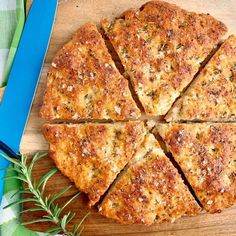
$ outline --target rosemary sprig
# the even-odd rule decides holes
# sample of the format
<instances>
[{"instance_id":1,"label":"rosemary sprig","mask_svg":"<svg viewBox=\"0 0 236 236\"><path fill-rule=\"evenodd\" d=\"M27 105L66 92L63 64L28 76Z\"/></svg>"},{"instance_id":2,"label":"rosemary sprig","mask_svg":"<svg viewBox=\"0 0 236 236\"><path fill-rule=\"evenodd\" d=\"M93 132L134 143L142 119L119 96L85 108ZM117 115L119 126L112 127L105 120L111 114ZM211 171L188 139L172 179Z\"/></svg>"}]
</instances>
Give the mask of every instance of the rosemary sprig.
<instances>
[{"instance_id":1,"label":"rosemary sprig","mask_svg":"<svg viewBox=\"0 0 236 236\"><path fill-rule=\"evenodd\" d=\"M70 236L80 236L83 230L82 224L88 215L87 213L82 219L79 224L74 226L72 231L68 231L67 228L68 225L75 216L75 213L70 211L62 216L62 211L81 193L79 192L66 202L63 207L60 207L55 201L62 195L72 187L70 186L66 187L60 191L53 195L44 196L45 188L48 180L58 171L55 167L48 172L37 182L32 179L32 170L35 163L36 162L47 155L47 153L37 153L30 162L27 166L27 161L28 159L26 155L22 155L19 160L11 158L5 155L1 154L3 157L13 163L12 169L17 172L17 175L9 177L6 177L6 179L12 178L16 178L25 183L26 183L26 187L16 192L12 197L17 194L21 194L23 193L32 195L29 197L15 201L4 207L4 209L17 204L21 204L27 202L34 202L35 207L30 209L23 210L21 213L26 212L44 211L45 213L42 218L23 223L23 225L42 222L51 222L57 226L46 231L49 235L54 235L61 232L65 235Z\"/></svg>"}]
</instances>

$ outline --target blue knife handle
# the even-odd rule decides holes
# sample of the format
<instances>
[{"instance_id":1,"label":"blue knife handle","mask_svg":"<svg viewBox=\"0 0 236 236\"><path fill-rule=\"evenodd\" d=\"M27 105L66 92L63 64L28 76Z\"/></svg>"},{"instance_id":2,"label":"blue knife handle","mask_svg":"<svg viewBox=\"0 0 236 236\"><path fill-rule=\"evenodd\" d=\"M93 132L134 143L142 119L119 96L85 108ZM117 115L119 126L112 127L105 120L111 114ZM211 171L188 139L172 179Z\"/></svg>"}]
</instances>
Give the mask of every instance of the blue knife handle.
<instances>
[{"instance_id":1,"label":"blue knife handle","mask_svg":"<svg viewBox=\"0 0 236 236\"><path fill-rule=\"evenodd\" d=\"M4 149L4 145L7 144L16 153L18 152L20 143L25 127L40 74L47 49L53 25L58 2L58 0L34 0L29 13L24 27L11 70L5 92L4 93L3 99L0 105L0 151L8 154ZM1 204L5 171L0 169L0 204ZM9 162L5 160L1 155L0 158L0 168L4 168L8 166ZM11 157L13 155L7 155ZM3 144L1 148L1 143Z\"/></svg>"}]
</instances>

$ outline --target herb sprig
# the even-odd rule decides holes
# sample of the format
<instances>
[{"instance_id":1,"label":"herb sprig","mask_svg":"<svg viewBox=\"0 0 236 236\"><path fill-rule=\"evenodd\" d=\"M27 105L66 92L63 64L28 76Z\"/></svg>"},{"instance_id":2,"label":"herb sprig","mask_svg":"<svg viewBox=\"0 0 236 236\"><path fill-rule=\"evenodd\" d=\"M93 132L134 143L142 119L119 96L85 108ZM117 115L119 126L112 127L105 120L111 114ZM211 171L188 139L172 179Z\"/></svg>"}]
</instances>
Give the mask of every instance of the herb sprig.
<instances>
[{"instance_id":1,"label":"herb sprig","mask_svg":"<svg viewBox=\"0 0 236 236\"><path fill-rule=\"evenodd\" d=\"M34 202L34 207L29 209L23 210L19 213L29 212L44 211L45 213L42 218L22 223L24 225L42 222L49 222L53 223L57 226L46 231L47 234L54 235L63 232L64 235L71 236L80 236L83 230L82 224L88 215L87 213L81 220L79 224L74 226L72 231L68 231L67 228L68 225L75 216L75 213L70 211L62 216L62 211L81 193L79 192L76 194L65 203L61 208L55 201L73 186L66 187L54 195L50 195L44 196L45 188L48 180L57 172L57 168L53 168L48 172L38 181L32 178L32 170L34 166L35 162L41 159L47 155L47 153L37 153L32 159L28 165L28 157L23 154L19 160L11 158L5 155L1 154L3 157L13 163L12 170L16 171L18 175L7 177L4 179L15 178L25 183L26 187L21 189L13 194L12 198L17 194L30 194L31 197L28 197L17 200L4 207L5 208L11 207L11 206L28 202Z\"/></svg>"}]
</instances>

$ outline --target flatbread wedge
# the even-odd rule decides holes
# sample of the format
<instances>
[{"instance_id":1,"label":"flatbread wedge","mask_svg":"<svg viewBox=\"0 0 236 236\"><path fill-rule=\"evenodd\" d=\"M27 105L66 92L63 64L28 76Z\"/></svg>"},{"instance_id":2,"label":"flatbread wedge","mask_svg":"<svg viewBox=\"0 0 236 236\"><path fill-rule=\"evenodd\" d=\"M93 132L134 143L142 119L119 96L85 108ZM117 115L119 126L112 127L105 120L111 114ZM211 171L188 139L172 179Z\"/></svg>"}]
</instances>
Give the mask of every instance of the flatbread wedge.
<instances>
[{"instance_id":1,"label":"flatbread wedge","mask_svg":"<svg viewBox=\"0 0 236 236\"><path fill-rule=\"evenodd\" d=\"M54 161L58 169L73 182L79 190L87 194L89 198L89 207L95 204L105 192L118 174L130 160L138 147L144 139L145 131L143 123L139 121L131 121L126 123L106 124L95 124L91 123L83 124L45 124L43 127L43 134L49 144L49 155Z\"/></svg>"},{"instance_id":2,"label":"flatbread wedge","mask_svg":"<svg viewBox=\"0 0 236 236\"><path fill-rule=\"evenodd\" d=\"M174 124L160 124L157 129L171 152L174 158L179 165L193 189L196 195L205 209L210 213L219 212L223 209L231 206L236 203L236 124L230 123L214 123L210 124L206 123L194 124Z\"/></svg>"},{"instance_id":3,"label":"flatbread wedge","mask_svg":"<svg viewBox=\"0 0 236 236\"><path fill-rule=\"evenodd\" d=\"M119 57L126 71L129 76L135 91L145 111L149 115L165 115L183 90L192 80L199 69L200 65L218 43L227 30L225 25L208 14L198 14L184 10L175 5L160 1L152 1L147 3L137 10L133 9L124 12L122 16L112 21L105 19L101 21L104 31L111 42Z\"/></svg>"},{"instance_id":4,"label":"flatbread wedge","mask_svg":"<svg viewBox=\"0 0 236 236\"><path fill-rule=\"evenodd\" d=\"M79 28L71 40L62 47L56 55L52 63L47 79L47 86L40 114L42 118L49 120L67 120L90 119L104 119L119 120L139 118L140 112L135 103L131 95L128 85L128 81L120 74L113 61L105 45L105 43L101 35L98 31L95 24L88 23Z\"/></svg>"},{"instance_id":5,"label":"flatbread wedge","mask_svg":"<svg viewBox=\"0 0 236 236\"><path fill-rule=\"evenodd\" d=\"M223 44L210 60L203 70L200 73L180 99L177 101L165 117L167 121L194 121L235 121L236 119L236 87L236 36L231 35Z\"/></svg>"},{"instance_id":6,"label":"flatbread wedge","mask_svg":"<svg viewBox=\"0 0 236 236\"><path fill-rule=\"evenodd\" d=\"M118 177L105 197L99 209L99 212L106 217L114 219L124 224L142 224L151 225L156 219L158 222L169 221L173 222L176 219L184 215L198 215L201 209L196 201L183 181L180 175L170 161L165 155L154 136L151 134L147 134L144 141L132 159L122 173Z\"/></svg>"}]
</instances>

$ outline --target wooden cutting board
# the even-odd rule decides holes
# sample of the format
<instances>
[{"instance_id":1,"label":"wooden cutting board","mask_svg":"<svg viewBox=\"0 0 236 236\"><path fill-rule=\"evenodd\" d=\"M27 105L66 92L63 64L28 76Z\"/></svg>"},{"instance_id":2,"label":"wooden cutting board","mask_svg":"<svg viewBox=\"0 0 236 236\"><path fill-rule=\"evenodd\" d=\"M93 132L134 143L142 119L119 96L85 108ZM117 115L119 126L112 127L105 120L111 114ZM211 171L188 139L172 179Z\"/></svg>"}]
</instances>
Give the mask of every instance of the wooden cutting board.
<instances>
[{"instance_id":1,"label":"wooden cutting board","mask_svg":"<svg viewBox=\"0 0 236 236\"><path fill-rule=\"evenodd\" d=\"M58 11L52 36L49 48L34 102L27 127L21 145L21 152L32 154L38 151L42 151L47 150L47 144L41 134L41 125L45 122L38 117L39 110L42 103L42 99L45 87L46 75L53 57L57 51L63 44L69 40L78 27L84 23L90 21L98 23L100 18L104 17L113 18L129 8L136 7L140 7L145 1L139 0L61 0L59 4ZM82 194L66 209L77 213L77 218L74 222L79 222L79 219L90 210L90 215L87 219L84 225L84 235L163 235L167 236L172 235L180 235L184 236L199 235L236 235L236 207L225 210L220 214L214 214L214 215L203 213L199 216L195 217L184 217L172 224L168 223L159 224L155 224L151 226L133 226L121 225L103 217L98 214L96 208L90 209L86 206L87 200L86 196ZM200 12L209 13L225 23L229 29L229 33L236 33L236 1L234 0L176 0L174 1L169 1L189 10ZM46 194L53 193L70 184L68 180L59 173L48 182ZM54 166L53 162L48 158L46 158L37 164L33 171L33 173L36 179L43 175L45 172ZM29 228L39 231L44 231L51 225L43 223L30 225ZM23 215L23 221L27 221L41 216L34 213L28 213ZM59 200L61 205L67 198L78 191L74 188ZM32 205L27 204L23 207L27 208Z\"/></svg>"}]
</instances>

